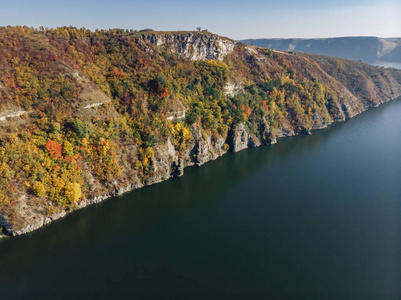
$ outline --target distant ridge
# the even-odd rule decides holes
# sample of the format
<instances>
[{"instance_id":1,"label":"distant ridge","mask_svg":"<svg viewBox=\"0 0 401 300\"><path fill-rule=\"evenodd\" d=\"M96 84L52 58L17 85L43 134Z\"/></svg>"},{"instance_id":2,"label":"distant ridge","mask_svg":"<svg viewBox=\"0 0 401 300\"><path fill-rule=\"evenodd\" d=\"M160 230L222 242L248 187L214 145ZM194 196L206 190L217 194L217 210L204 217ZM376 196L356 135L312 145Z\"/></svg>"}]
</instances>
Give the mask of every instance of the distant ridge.
<instances>
[{"instance_id":1,"label":"distant ridge","mask_svg":"<svg viewBox=\"0 0 401 300\"><path fill-rule=\"evenodd\" d=\"M244 43L275 50L301 52L324 55L355 60L360 60L369 63L373 63L378 60L396 62L401 62L401 38L389 38L367 37L341 37L337 38L303 39L252 39L240 40Z\"/></svg>"}]
</instances>

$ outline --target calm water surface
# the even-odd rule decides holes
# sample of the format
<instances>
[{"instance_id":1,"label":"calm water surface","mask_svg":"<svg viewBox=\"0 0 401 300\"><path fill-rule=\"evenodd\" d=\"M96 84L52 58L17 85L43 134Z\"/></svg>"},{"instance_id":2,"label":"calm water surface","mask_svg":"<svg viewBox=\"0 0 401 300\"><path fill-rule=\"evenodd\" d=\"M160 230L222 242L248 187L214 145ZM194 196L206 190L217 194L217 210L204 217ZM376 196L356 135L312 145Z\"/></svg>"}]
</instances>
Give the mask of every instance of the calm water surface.
<instances>
[{"instance_id":1,"label":"calm water surface","mask_svg":"<svg viewBox=\"0 0 401 300\"><path fill-rule=\"evenodd\" d=\"M184 177L141 189L74 213L65 218L29 235L0 241L0 299L365 299L401 299L401 99L336 125L326 130L314 131L312 136L301 136L279 140L277 145L246 150L236 154L228 154L199 168L186 168Z\"/></svg>"}]
</instances>

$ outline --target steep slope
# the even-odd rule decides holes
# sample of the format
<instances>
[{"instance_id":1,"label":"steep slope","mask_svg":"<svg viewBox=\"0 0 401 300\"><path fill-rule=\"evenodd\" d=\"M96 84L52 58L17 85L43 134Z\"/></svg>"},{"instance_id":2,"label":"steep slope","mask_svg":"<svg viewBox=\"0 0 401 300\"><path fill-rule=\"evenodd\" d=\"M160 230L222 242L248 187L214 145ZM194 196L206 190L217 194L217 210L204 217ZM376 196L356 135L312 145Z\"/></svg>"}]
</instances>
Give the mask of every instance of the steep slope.
<instances>
[{"instance_id":1,"label":"steep slope","mask_svg":"<svg viewBox=\"0 0 401 300\"><path fill-rule=\"evenodd\" d=\"M383 40L383 44L386 51L381 51L379 54L378 58L385 61L396 62L401 62L401 39L389 39L384 41ZM388 44L390 44L389 48L385 48Z\"/></svg>"},{"instance_id":2,"label":"steep slope","mask_svg":"<svg viewBox=\"0 0 401 300\"><path fill-rule=\"evenodd\" d=\"M341 37L339 38L313 39L252 39L242 40L244 43L271 49L283 51L292 51L316 54L355 60L361 60L368 63L373 63L380 59L386 61L401 62L401 58L399 54L401 50L401 38L385 39L386 38L368 37Z\"/></svg>"},{"instance_id":3,"label":"steep slope","mask_svg":"<svg viewBox=\"0 0 401 300\"><path fill-rule=\"evenodd\" d=\"M16 235L32 231L69 212L120 193L182 175L186 166L201 165L230 151L236 152L249 147L275 143L277 138L302 133L309 134L312 129L323 128L335 121L341 121L401 95L401 72L394 69L377 68L362 63L314 55L281 53L246 45L206 32L127 32L119 29L92 32L86 29L62 28L39 31L21 27L0 28L0 100L0 194L0 224L8 235Z\"/></svg>"}]
</instances>

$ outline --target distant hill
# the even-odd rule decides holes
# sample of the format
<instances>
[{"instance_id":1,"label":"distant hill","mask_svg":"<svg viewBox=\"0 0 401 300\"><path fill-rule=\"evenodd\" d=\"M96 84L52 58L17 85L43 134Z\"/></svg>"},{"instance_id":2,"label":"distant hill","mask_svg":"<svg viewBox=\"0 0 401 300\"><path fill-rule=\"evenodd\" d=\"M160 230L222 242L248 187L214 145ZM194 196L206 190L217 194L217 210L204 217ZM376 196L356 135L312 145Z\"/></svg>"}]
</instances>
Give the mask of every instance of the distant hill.
<instances>
[{"instance_id":1,"label":"distant hill","mask_svg":"<svg viewBox=\"0 0 401 300\"><path fill-rule=\"evenodd\" d=\"M401 38L389 38L367 37L341 37L339 38L311 39L251 39L243 40L240 42L274 50L304 52L308 53L324 55L355 60L360 60L369 63L373 63L378 60L396 62L401 62Z\"/></svg>"}]
</instances>

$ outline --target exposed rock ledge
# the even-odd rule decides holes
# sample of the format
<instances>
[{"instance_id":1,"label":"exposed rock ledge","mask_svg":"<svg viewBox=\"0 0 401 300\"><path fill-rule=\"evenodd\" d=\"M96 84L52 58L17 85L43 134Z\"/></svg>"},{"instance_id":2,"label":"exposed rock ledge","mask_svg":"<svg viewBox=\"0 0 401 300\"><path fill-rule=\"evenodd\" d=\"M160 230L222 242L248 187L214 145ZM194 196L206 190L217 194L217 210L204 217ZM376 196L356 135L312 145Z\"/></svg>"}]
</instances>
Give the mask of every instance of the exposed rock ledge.
<instances>
[{"instance_id":1,"label":"exposed rock ledge","mask_svg":"<svg viewBox=\"0 0 401 300\"><path fill-rule=\"evenodd\" d=\"M234 82L229 82L225 85L224 89L224 93L226 96L230 96L233 97L239 94L243 94L244 93L243 86L242 84Z\"/></svg>"},{"instance_id":2,"label":"exposed rock ledge","mask_svg":"<svg viewBox=\"0 0 401 300\"><path fill-rule=\"evenodd\" d=\"M0 121L7 121L7 117L8 118L18 117L23 115L29 112L15 108L11 108L2 112L0 112Z\"/></svg>"},{"instance_id":3,"label":"exposed rock ledge","mask_svg":"<svg viewBox=\"0 0 401 300\"><path fill-rule=\"evenodd\" d=\"M142 39L151 43L157 46L162 46L167 48L176 53L178 53L192 60L202 60L206 59L213 60L223 60L225 56L233 52L236 44L233 40L221 37L215 34L191 32L188 33L172 32L170 33L148 33L142 35Z\"/></svg>"}]
</instances>

